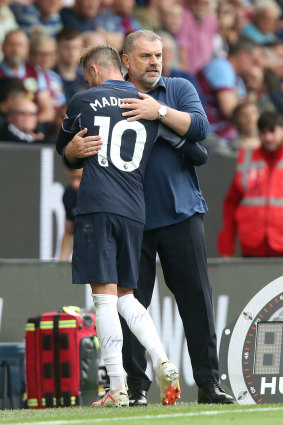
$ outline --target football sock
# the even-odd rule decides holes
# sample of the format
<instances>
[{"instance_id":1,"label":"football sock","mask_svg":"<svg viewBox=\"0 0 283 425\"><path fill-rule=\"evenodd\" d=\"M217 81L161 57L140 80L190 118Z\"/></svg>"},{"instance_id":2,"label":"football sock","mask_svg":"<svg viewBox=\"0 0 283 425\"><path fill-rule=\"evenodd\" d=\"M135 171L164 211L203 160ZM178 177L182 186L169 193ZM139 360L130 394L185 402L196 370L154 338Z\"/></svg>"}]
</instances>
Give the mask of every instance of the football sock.
<instances>
[{"instance_id":1,"label":"football sock","mask_svg":"<svg viewBox=\"0 0 283 425\"><path fill-rule=\"evenodd\" d=\"M100 345L101 352L110 381L110 390L113 391L125 386L124 371L122 361L122 352L123 338L121 325L117 309L117 301L118 297L114 295L98 294L92 294L94 304L96 311L96 324L97 334Z\"/></svg>"},{"instance_id":2,"label":"football sock","mask_svg":"<svg viewBox=\"0 0 283 425\"><path fill-rule=\"evenodd\" d=\"M159 360L168 360L152 319L148 312L140 302L135 298L133 294L128 294L123 296L119 297L117 304L118 311L122 317L126 320L128 326L132 332L146 349L151 358L155 370Z\"/></svg>"}]
</instances>

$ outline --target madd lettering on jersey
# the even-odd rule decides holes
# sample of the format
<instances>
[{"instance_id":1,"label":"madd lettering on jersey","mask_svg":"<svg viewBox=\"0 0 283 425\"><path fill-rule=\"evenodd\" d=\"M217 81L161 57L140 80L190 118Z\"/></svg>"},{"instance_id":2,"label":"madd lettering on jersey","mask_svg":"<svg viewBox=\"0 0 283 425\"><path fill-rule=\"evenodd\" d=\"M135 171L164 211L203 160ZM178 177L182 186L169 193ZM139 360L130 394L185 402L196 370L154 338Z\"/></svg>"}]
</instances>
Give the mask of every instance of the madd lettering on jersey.
<instances>
[{"instance_id":1,"label":"madd lettering on jersey","mask_svg":"<svg viewBox=\"0 0 283 425\"><path fill-rule=\"evenodd\" d=\"M98 106L100 108L102 108L108 106L117 106L122 104L122 99L110 96L108 99L106 97L102 97L100 102L97 98L94 103L90 103L90 105L94 111L97 111Z\"/></svg>"}]
</instances>

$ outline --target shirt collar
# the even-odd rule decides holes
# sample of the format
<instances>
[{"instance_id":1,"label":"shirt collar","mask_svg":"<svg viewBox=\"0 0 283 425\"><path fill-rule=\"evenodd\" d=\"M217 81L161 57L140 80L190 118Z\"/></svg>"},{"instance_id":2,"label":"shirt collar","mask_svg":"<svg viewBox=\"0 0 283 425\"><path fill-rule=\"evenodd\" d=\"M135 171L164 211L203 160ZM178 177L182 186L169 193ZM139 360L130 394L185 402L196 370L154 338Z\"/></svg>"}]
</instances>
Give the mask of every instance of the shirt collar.
<instances>
[{"instance_id":1,"label":"shirt collar","mask_svg":"<svg viewBox=\"0 0 283 425\"><path fill-rule=\"evenodd\" d=\"M102 85L114 86L124 88L135 88L134 84L128 81L116 80L106 80Z\"/></svg>"},{"instance_id":2,"label":"shirt collar","mask_svg":"<svg viewBox=\"0 0 283 425\"><path fill-rule=\"evenodd\" d=\"M2 69L7 76L16 77L20 79L25 77L25 71L26 69L24 64L20 64L17 69L16 73L7 65L5 61L2 61L1 66Z\"/></svg>"}]
</instances>

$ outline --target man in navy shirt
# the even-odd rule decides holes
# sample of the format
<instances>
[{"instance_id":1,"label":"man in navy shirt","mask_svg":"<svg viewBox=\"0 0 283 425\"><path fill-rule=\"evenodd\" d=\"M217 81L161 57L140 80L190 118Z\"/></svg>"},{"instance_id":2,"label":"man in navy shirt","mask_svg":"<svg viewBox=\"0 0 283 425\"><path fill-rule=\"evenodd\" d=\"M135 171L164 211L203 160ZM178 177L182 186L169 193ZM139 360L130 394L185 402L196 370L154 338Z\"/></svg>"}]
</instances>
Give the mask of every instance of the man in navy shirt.
<instances>
[{"instance_id":1,"label":"man in navy shirt","mask_svg":"<svg viewBox=\"0 0 283 425\"><path fill-rule=\"evenodd\" d=\"M165 405L174 405L180 394L177 368L168 360L149 314L132 294L137 285L141 245L145 219L143 188L142 182L146 163L155 140L159 136L169 141L172 149L182 146L185 140L162 125L156 120L142 120L131 122L123 117L123 112L119 107L122 102L122 97L137 98L138 92L132 83L124 81L121 71L121 62L118 52L110 46L99 46L86 50L81 59L84 75L91 88L73 96L68 106L56 147L59 153L63 152L65 163L71 168L84 168L78 195L76 210L73 259L72 263L73 283L82 284L90 283L96 310L96 326L103 358L110 380L110 390L101 400L94 402L92 406L128 406L129 402L124 380L122 361L122 331L118 313L125 319L129 327L150 354L160 387L161 402ZM195 145L182 148L186 152L199 150ZM77 143L83 147L81 151L77 149ZM89 136L83 138L87 131ZM200 149L200 157L204 153Z\"/></svg>"},{"instance_id":2,"label":"man in navy shirt","mask_svg":"<svg viewBox=\"0 0 283 425\"><path fill-rule=\"evenodd\" d=\"M144 182L144 188L146 208L146 225L143 239L138 287L134 294L146 308L150 305L155 280L156 266L156 252L159 256L165 281L175 297L183 324L195 381L198 387L198 403L233 403L232 397L226 394L219 385L218 363L211 290L207 268L203 220L203 216L207 208L199 187L196 172L191 163L185 163L181 150L173 150L160 138L153 147L146 171ZM154 119L159 116L163 123L191 142L200 141L207 136L209 128L208 122L195 89L191 83L181 78L169 78L161 77L162 63L162 46L160 37L151 31L141 30L128 35L125 39L122 60L128 72L128 79L136 86L139 91L148 94L140 94L140 99L123 99L122 109L127 108L123 114L130 121L137 119ZM145 373L147 363L144 350L126 326L123 326L124 344L123 356L125 369L128 375L130 406L147 405L146 394L151 382ZM160 102L166 105L161 107Z\"/></svg>"}]
</instances>

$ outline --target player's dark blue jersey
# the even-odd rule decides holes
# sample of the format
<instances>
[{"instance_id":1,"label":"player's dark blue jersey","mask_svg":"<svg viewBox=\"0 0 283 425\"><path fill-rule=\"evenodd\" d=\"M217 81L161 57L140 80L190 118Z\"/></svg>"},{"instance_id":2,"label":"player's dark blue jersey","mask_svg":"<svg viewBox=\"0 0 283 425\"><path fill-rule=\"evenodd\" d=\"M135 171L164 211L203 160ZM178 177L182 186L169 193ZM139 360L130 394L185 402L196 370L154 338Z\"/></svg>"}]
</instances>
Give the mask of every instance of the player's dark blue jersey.
<instances>
[{"instance_id":1,"label":"player's dark blue jersey","mask_svg":"<svg viewBox=\"0 0 283 425\"><path fill-rule=\"evenodd\" d=\"M75 133L84 128L88 129L87 136L94 135L100 135L103 142L101 150L94 156L85 159L83 163L84 169L77 200L77 214L86 214L96 212L108 212L118 214L135 220L144 223L145 219L145 214L143 188L143 177L152 147L156 139L160 136L168 140L172 146L177 147L183 145L183 140L157 121L150 121L144 120L129 122L122 115L123 110L118 107L122 98L129 98L138 97L138 92L132 83L124 81L115 81L109 80L102 85L76 94L69 103L66 117L63 122L62 132L70 134L70 141Z\"/></svg>"}]
</instances>

